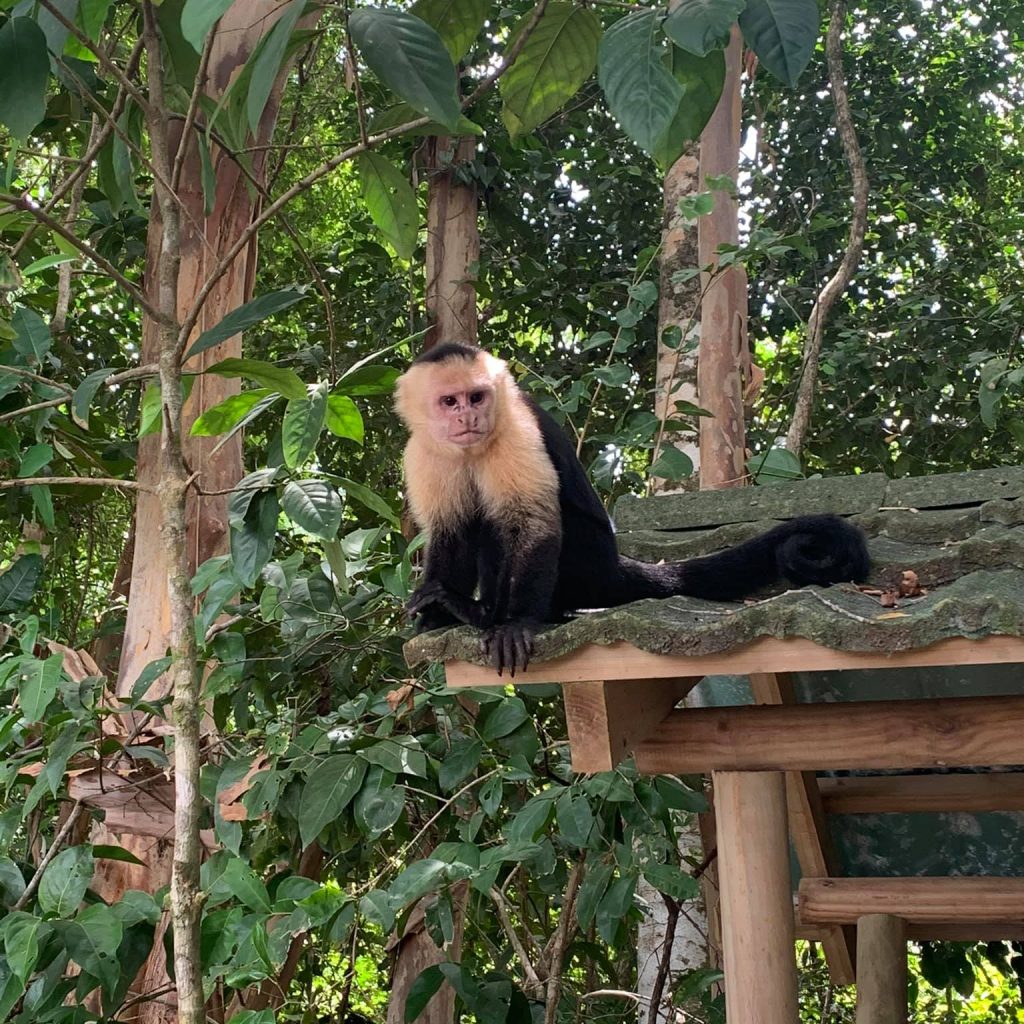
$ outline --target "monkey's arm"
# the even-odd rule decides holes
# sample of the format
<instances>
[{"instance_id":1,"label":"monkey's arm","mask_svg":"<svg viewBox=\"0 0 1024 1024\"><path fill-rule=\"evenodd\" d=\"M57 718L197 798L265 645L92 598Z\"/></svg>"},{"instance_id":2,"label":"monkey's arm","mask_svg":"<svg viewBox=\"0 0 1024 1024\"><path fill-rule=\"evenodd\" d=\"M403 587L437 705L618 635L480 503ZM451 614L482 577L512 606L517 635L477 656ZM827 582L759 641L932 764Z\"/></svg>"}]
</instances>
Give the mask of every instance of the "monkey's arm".
<instances>
[{"instance_id":1,"label":"monkey's arm","mask_svg":"<svg viewBox=\"0 0 1024 1024\"><path fill-rule=\"evenodd\" d=\"M462 623L484 628L492 622L489 609L471 596L477 585L476 530L471 524L462 524L447 528L441 528L432 533L427 547L426 568L423 582L407 602L406 611L412 617L419 616L418 631L426 631Z\"/></svg>"}]
</instances>

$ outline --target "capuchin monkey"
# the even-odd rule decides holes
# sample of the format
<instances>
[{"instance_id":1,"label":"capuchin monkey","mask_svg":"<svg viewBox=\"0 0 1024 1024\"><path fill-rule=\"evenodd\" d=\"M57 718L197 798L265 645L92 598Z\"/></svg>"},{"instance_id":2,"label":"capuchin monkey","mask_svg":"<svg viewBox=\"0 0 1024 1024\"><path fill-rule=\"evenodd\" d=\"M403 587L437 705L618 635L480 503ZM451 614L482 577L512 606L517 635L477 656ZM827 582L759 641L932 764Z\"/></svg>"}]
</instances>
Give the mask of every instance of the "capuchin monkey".
<instances>
[{"instance_id":1,"label":"capuchin monkey","mask_svg":"<svg viewBox=\"0 0 1024 1024\"><path fill-rule=\"evenodd\" d=\"M641 599L686 595L714 600L735 600L783 577L796 586L864 580L870 562L861 530L836 515L808 515L780 524L761 536L716 554L668 564L648 564L618 554L612 524L577 457L574 446L552 418L515 384L504 362L473 346L450 343L436 346L417 358L397 382L396 409L411 433L404 454L406 494L414 520L427 534L425 577L406 606L422 631L464 623L484 629L483 650L498 672L527 669L535 634L543 623L558 622L577 609L614 607Z\"/></svg>"}]
</instances>

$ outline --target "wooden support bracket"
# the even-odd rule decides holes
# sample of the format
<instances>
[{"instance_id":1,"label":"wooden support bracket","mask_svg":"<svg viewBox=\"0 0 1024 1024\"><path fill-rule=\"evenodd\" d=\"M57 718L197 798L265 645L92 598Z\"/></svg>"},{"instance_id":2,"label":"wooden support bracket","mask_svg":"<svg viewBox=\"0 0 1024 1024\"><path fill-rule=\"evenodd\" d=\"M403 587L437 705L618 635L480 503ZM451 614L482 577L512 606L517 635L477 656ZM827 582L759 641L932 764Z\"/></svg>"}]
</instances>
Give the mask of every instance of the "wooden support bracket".
<instances>
[{"instance_id":1,"label":"wooden support bracket","mask_svg":"<svg viewBox=\"0 0 1024 1024\"><path fill-rule=\"evenodd\" d=\"M636 749L637 768L647 774L700 772L710 770L751 771L788 771L1024 764L1024 697L988 697L743 707L703 708L671 712L653 735Z\"/></svg>"},{"instance_id":2,"label":"wooden support bracket","mask_svg":"<svg viewBox=\"0 0 1024 1024\"><path fill-rule=\"evenodd\" d=\"M666 678L638 680L626 685L610 681L583 681L562 684L573 767L576 772L591 773L611 770L634 750L639 743L646 739L672 709L699 682L699 678Z\"/></svg>"},{"instance_id":3,"label":"wooden support bracket","mask_svg":"<svg viewBox=\"0 0 1024 1024\"><path fill-rule=\"evenodd\" d=\"M950 774L899 776L856 776L836 778L818 778L818 784L826 814L866 814L958 811L976 813L1024 810L1024 772L989 772L978 774Z\"/></svg>"}]
</instances>

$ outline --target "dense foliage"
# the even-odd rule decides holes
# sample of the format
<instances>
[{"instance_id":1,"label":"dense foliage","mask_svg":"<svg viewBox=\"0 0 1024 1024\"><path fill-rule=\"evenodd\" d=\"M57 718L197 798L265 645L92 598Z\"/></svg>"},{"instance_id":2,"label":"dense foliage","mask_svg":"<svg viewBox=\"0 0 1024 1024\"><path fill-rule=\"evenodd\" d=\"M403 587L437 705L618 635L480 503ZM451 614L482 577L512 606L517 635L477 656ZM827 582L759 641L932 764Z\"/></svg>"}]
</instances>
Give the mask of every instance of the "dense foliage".
<instances>
[{"instance_id":1,"label":"dense foliage","mask_svg":"<svg viewBox=\"0 0 1024 1024\"><path fill-rule=\"evenodd\" d=\"M636 1012L614 992L634 991L641 878L670 906L695 897L702 866L679 859L678 832L704 804L698 779L639 778L630 766L586 779L571 773L560 701L552 687L446 693L437 667L412 673L401 655L416 548L400 531L400 436L387 395L424 329L422 135L437 123L389 139L305 188L261 231L256 300L193 347L245 328L245 358L216 371L245 380L245 391L203 414L192 433L222 438L244 425L246 478L230 499L230 550L201 565L193 581L212 727L201 787L212 852L203 866L202 972L227 1002L284 976L278 1019L384 1019L392 932L426 906L423 925L440 944L461 933L461 954L422 975L410 998L409 1020L447 978L467 1016L485 1022L624 1020ZM845 171L830 126L814 3L792 3L807 27L772 45L768 3L682 4L663 22L650 10L551 3L515 76L460 110L534 8L420 0L415 13L355 9L347 22L334 7L307 23L296 1L223 105L204 104L200 146L227 146L242 162L281 61L293 55L268 177L269 196L283 194L361 137L360 113L375 132L425 116L480 136L476 159L464 173L481 192L482 255L476 272L481 342L517 362L526 385L580 437L584 460L607 500L644 486L657 421L651 412L662 166L707 117L724 41L735 19L769 71L747 89L753 156L741 185L750 219L751 335L769 376L753 422L753 446L768 450L787 421L804 319L846 233ZM0 4L0 120L6 127L0 218L0 479L4 531L0 536L0 784L0 1019L84 1022L136 1002L131 981L157 939L164 894L132 890L108 905L96 893L105 868L132 855L80 827L105 812L76 800L75 777L116 779L111 788L160 792L173 752L149 725L168 713L146 690L168 665L156 660L114 707L133 490L71 483L12 486L18 479L135 478L140 437L160 429L160 394L139 368L143 311L128 287L141 287L154 178L139 106L117 98L120 76L142 87L134 3ZM809 468L907 473L1017 461L1020 354L1022 25L1011 3L879 5L853 10L849 70L873 189L870 243L854 288L830 325ZM950 948L923 954L919 973L941 991L947 1020L982 1020L968 1001L979 965L994 1021L1010 998L992 978L1006 947ZM165 1L158 8L171 68L170 115L185 117L204 37L228 4ZM816 1020L850 1020L807 955L805 1008ZM704 975L673 979L681 1001L700 989L709 1021L720 1011ZM379 18L419 65L379 53ZM554 38L576 55L553 70L543 57ZM115 123L91 165L82 160L108 122ZM555 83L554 94L530 88L524 69ZM937 1019L939 1000L922 980L921 1004ZM135 559L157 539L135 537Z\"/></svg>"}]
</instances>

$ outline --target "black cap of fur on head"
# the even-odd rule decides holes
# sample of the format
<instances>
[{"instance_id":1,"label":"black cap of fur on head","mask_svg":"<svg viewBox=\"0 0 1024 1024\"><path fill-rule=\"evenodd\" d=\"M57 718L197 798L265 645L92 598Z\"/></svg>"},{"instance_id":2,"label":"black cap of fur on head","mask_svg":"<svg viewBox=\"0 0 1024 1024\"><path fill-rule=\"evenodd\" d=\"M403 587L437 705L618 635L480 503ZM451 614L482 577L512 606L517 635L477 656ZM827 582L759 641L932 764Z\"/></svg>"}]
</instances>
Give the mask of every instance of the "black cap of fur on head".
<instances>
[{"instance_id":1,"label":"black cap of fur on head","mask_svg":"<svg viewBox=\"0 0 1024 1024\"><path fill-rule=\"evenodd\" d=\"M467 360L474 360L482 353L480 348L465 343L447 342L432 347L421 354L414 360L414 364L421 364L438 363L450 358L461 358Z\"/></svg>"}]
</instances>

